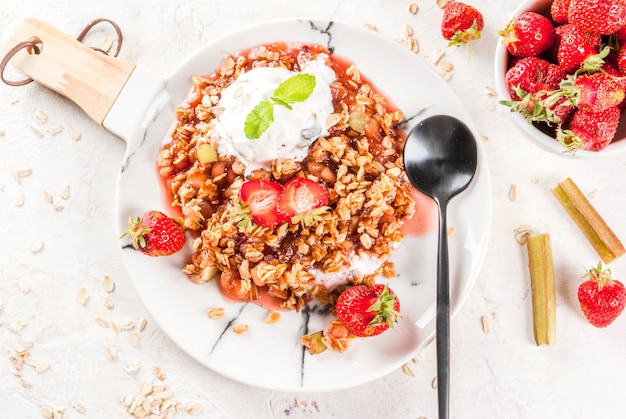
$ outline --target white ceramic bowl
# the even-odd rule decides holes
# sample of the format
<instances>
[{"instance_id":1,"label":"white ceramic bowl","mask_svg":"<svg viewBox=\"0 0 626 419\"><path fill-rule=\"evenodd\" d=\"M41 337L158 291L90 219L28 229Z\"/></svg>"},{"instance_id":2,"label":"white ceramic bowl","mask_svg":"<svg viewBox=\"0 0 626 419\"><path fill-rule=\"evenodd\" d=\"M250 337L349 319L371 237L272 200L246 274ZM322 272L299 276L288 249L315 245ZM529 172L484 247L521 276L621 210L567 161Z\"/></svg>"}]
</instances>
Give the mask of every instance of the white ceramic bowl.
<instances>
[{"instance_id":1,"label":"white ceramic bowl","mask_svg":"<svg viewBox=\"0 0 626 419\"><path fill-rule=\"evenodd\" d=\"M511 117L518 128L535 144L545 150L561 155L576 158L601 158L617 154L626 150L626 116L623 115L614 140L610 143L606 149L598 152L592 152L583 150L579 150L574 154L567 152L563 146L554 138L548 135L526 121L519 113L511 112ZM495 80L497 92L501 100L511 100L506 88L504 82L504 77L507 69L510 56L500 37L496 48L495 57ZM534 11L550 18L550 6L553 0L524 0L517 8L510 17L508 21L510 21L527 11Z\"/></svg>"}]
</instances>

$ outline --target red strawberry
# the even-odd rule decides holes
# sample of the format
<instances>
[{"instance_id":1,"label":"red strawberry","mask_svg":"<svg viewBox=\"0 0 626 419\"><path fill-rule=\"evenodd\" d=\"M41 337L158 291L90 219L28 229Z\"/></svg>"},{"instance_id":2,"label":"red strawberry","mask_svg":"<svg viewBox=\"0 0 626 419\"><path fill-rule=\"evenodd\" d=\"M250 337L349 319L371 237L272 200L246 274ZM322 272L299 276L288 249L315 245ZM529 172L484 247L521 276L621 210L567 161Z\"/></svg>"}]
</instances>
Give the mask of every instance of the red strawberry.
<instances>
[{"instance_id":1,"label":"red strawberry","mask_svg":"<svg viewBox=\"0 0 626 419\"><path fill-rule=\"evenodd\" d=\"M581 110L589 112L599 112L609 108L618 106L624 99L625 94L621 84L611 75L604 72L598 72L591 74L583 74L579 76L571 75L561 83L561 90L554 94L567 97L571 104Z\"/></svg>"},{"instance_id":2,"label":"red strawberry","mask_svg":"<svg viewBox=\"0 0 626 419\"><path fill-rule=\"evenodd\" d=\"M549 86L548 75L551 63L536 57L526 57L519 60L511 67L507 71L505 75L505 86L509 94L513 100L519 100L520 98L516 90L520 89L526 93L534 94L542 90L556 89L560 80L558 80L554 86ZM552 73L550 79L555 78Z\"/></svg>"},{"instance_id":3,"label":"red strawberry","mask_svg":"<svg viewBox=\"0 0 626 419\"><path fill-rule=\"evenodd\" d=\"M365 337L378 335L392 327L399 317L400 304L398 298L387 285L380 284L376 284L370 287L363 285L354 286L345 290L339 297L336 304L336 311L338 319L345 325L352 334L359 337Z\"/></svg>"},{"instance_id":4,"label":"red strawberry","mask_svg":"<svg viewBox=\"0 0 626 419\"><path fill-rule=\"evenodd\" d=\"M150 210L143 214L141 218L137 217L136 219L130 218L129 223L130 228L120 237L128 236L132 238L134 248L150 256L165 256L173 254L181 250L185 243L185 236L182 227L175 221L159 211Z\"/></svg>"},{"instance_id":5,"label":"red strawberry","mask_svg":"<svg viewBox=\"0 0 626 419\"><path fill-rule=\"evenodd\" d=\"M550 9L552 19L557 23L563 24L568 23L568 11L571 0L553 0L551 7L551 11Z\"/></svg>"},{"instance_id":6,"label":"red strawberry","mask_svg":"<svg viewBox=\"0 0 626 419\"><path fill-rule=\"evenodd\" d=\"M251 180L242 184L239 194L239 198L249 209L251 218L258 224L264 227L274 227L284 220L277 210L277 205L279 197L282 191L282 185L273 181L263 180Z\"/></svg>"},{"instance_id":7,"label":"red strawberry","mask_svg":"<svg viewBox=\"0 0 626 419\"><path fill-rule=\"evenodd\" d=\"M290 220L293 224L302 223L307 226L310 226L314 219L326 211L329 200L328 192L324 186L312 180L305 178L293 178L285 184L277 203L278 212L282 215L285 220Z\"/></svg>"},{"instance_id":8,"label":"red strawberry","mask_svg":"<svg viewBox=\"0 0 626 419\"><path fill-rule=\"evenodd\" d=\"M597 327L605 327L612 323L623 311L626 305L626 289L622 282L611 278L611 274L610 270L602 270L602 264L600 263L595 267L591 268L584 277L588 279L580 285L578 289L578 298L583 314L591 324Z\"/></svg>"},{"instance_id":9,"label":"red strawberry","mask_svg":"<svg viewBox=\"0 0 626 419\"><path fill-rule=\"evenodd\" d=\"M626 2L623 0L571 0L568 12L568 21L583 31L592 32L607 35L615 33L626 24Z\"/></svg>"},{"instance_id":10,"label":"red strawberry","mask_svg":"<svg viewBox=\"0 0 626 419\"><path fill-rule=\"evenodd\" d=\"M522 57L537 56L546 51L551 47L554 41L555 31L553 26L549 19L535 12L526 12L507 24L505 28L499 31L499 35L503 37L503 43L511 55Z\"/></svg>"},{"instance_id":11,"label":"red strawberry","mask_svg":"<svg viewBox=\"0 0 626 419\"><path fill-rule=\"evenodd\" d=\"M479 39L484 26L484 20L482 14L475 8L459 1L455 1L448 4L444 9L441 27L441 31L443 38L450 41L448 45L450 46L466 44L473 40Z\"/></svg>"},{"instance_id":12,"label":"red strawberry","mask_svg":"<svg viewBox=\"0 0 626 419\"><path fill-rule=\"evenodd\" d=\"M614 137L618 126L621 113L620 108L615 107L599 112L590 112L582 110L576 110L573 115L568 129L558 128L556 138L569 152L574 153L580 149L597 152L602 150L607 147Z\"/></svg>"},{"instance_id":13,"label":"red strawberry","mask_svg":"<svg viewBox=\"0 0 626 419\"><path fill-rule=\"evenodd\" d=\"M568 73L572 73L581 68L583 68L588 71L594 71L601 67L610 49L605 49L600 53L601 38L599 34L582 31L572 24L565 24L556 28L556 41L557 43L555 55L559 65Z\"/></svg>"}]
</instances>

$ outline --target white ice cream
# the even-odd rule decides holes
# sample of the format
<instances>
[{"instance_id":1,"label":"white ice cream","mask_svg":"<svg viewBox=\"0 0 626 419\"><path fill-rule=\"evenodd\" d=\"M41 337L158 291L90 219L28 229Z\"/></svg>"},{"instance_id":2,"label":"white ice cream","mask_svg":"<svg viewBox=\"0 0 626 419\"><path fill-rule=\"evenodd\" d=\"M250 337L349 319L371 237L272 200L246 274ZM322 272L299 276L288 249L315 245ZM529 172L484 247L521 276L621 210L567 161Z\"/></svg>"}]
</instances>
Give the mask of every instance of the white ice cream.
<instances>
[{"instance_id":1,"label":"white ice cream","mask_svg":"<svg viewBox=\"0 0 626 419\"><path fill-rule=\"evenodd\" d=\"M223 90L218 106L224 110L214 121L213 134L219 138L219 153L223 155L234 155L246 165L247 173L259 168L269 168L272 160L290 158L299 162L307 156L310 144L320 137L328 134L327 120L333 111L330 83L336 79L336 75L332 69L325 64L326 55L319 55L315 61L306 62L302 72L316 76L316 88L305 102L292 104L291 110L277 104L273 107L274 121L258 139L248 139L244 132L244 124L247 116L258 103L269 99L280 83L297 73L281 68L259 67L242 74L229 86Z\"/></svg>"},{"instance_id":2,"label":"white ice cream","mask_svg":"<svg viewBox=\"0 0 626 419\"><path fill-rule=\"evenodd\" d=\"M359 254L353 254L350 259L351 263L349 267L343 269L338 272L324 272L317 270L310 270L315 276L316 283L323 285L329 290L332 290L338 286L346 283L346 278L354 276L363 275L363 276L373 274L382 265L382 261L378 258L364 253Z\"/></svg>"}]
</instances>

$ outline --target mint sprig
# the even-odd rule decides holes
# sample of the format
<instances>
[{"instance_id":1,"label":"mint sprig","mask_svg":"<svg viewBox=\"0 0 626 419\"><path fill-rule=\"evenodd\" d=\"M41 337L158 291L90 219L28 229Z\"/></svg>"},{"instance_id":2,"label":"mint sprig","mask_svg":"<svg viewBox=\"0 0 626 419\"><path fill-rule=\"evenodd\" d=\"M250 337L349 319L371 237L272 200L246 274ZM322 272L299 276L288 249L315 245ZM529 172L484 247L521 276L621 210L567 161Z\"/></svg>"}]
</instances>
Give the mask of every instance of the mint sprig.
<instances>
[{"instance_id":1,"label":"mint sprig","mask_svg":"<svg viewBox=\"0 0 626 419\"><path fill-rule=\"evenodd\" d=\"M267 130L274 120L273 106L278 105L283 106L290 110L292 109L292 104L306 101L312 93L316 85L316 80L314 75L306 73L300 73L290 77L279 84L271 96L270 100L261 101L247 116L244 125L244 133L248 139L257 139Z\"/></svg>"}]
</instances>

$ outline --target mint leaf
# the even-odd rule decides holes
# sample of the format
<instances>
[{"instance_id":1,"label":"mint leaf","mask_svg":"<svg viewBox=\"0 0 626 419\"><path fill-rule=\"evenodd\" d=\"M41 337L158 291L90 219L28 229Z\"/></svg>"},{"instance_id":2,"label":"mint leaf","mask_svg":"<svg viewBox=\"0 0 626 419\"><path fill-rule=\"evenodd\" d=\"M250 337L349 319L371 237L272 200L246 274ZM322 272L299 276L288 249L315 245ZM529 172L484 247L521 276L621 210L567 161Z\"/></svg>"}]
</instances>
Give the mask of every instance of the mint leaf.
<instances>
[{"instance_id":1,"label":"mint leaf","mask_svg":"<svg viewBox=\"0 0 626 419\"><path fill-rule=\"evenodd\" d=\"M305 101L312 93L316 85L316 79L314 75L306 73L299 73L283 81L275 90L272 98L276 103L283 104L291 104Z\"/></svg>"},{"instance_id":2,"label":"mint leaf","mask_svg":"<svg viewBox=\"0 0 626 419\"><path fill-rule=\"evenodd\" d=\"M268 101L263 101L258 104L255 107L247 116L244 125L244 133L248 139L257 139L264 133L274 120L273 109L273 104Z\"/></svg>"}]
</instances>

